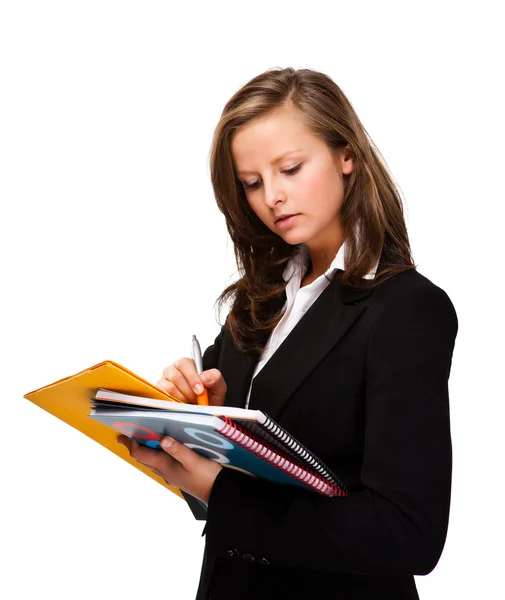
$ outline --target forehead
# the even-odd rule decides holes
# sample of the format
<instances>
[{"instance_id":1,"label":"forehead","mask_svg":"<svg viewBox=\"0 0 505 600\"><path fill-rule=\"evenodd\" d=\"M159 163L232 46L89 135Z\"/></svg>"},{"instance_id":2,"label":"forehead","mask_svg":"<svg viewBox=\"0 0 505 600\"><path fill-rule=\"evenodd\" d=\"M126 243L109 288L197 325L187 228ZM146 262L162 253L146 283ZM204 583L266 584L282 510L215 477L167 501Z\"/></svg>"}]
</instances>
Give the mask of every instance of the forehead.
<instances>
[{"instance_id":1,"label":"forehead","mask_svg":"<svg viewBox=\"0 0 505 600\"><path fill-rule=\"evenodd\" d=\"M310 150L319 141L311 129L306 126L299 111L291 109L281 109L257 118L240 128L232 138L231 150L237 170L242 173L262 164L273 164L285 155Z\"/></svg>"}]
</instances>

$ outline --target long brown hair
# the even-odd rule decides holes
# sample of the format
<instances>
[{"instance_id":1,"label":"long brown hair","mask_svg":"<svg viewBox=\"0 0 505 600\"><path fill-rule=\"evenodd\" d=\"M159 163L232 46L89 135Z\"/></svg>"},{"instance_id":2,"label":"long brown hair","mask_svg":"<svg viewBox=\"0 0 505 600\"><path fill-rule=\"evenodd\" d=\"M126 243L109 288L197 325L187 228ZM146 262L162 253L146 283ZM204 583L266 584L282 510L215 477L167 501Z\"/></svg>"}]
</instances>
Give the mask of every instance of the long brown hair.
<instances>
[{"instance_id":1,"label":"long brown hair","mask_svg":"<svg viewBox=\"0 0 505 600\"><path fill-rule=\"evenodd\" d=\"M364 289L377 286L386 279L406 270L415 269L405 222L400 194L382 156L374 144L346 96L330 77L313 69L272 68L252 79L236 92L226 104L214 132L210 155L211 180L218 207L225 217L228 232L234 245L235 258L241 277L222 292L216 302L220 311L225 302L231 298L232 302L225 325L239 351L261 354L271 332L282 317L286 297L283 273L286 264L297 250L297 246L288 244L265 225L249 206L243 186L237 177L231 147L233 137L240 127L275 109L286 106L294 106L301 112L306 123L334 152L348 144L355 163L353 173L344 176L344 198L340 213L341 223L345 237L345 269L341 277L342 285ZM375 279L362 278L378 263Z\"/></svg>"}]
</instances>

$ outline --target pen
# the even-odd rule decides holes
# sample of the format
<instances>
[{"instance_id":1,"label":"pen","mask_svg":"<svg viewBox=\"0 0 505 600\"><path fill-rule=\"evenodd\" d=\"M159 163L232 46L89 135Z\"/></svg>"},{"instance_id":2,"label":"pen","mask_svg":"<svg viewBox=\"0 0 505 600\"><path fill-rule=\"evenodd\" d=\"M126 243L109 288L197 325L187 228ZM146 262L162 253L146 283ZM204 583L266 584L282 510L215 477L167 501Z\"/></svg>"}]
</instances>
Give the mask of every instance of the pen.
<instances>
[{"instance_id":1,"label":"pen","mask_svg":"<svg viewBox=\"0 0 505 600\"><path fill-rule=\"evenodd\" d=\"M198 374L200 374L203 370L203 362L200 345L195 335L192 335L192 344L191 351L193 360ZM206 388L204 386L204 392L197 396L197 401L198 405L202 405L206 406L209 404L208 399L208 393Z\"/></svg>"}]
</instances>

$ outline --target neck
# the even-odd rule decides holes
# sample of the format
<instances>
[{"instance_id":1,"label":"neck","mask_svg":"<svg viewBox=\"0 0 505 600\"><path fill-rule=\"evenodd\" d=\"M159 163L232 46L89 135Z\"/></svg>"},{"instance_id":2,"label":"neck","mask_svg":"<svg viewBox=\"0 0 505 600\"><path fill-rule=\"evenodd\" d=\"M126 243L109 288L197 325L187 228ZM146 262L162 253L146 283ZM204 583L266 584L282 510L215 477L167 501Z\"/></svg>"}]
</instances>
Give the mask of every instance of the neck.
<instances>
[{"instance_id":1,"label":"neck","mask_svg":"<svg viewBox=\"0 0 505 600\"><path fill-rule=\"evenodd\" d=\"M306 276L310 276L311 279L316 279L328 270L336 255L343 244L343 240L339 240L337 244L330 248L321 249L321 248L316 249L309 247L308 248L310 259L308 270Z\"/></svg>"}]
</instances>

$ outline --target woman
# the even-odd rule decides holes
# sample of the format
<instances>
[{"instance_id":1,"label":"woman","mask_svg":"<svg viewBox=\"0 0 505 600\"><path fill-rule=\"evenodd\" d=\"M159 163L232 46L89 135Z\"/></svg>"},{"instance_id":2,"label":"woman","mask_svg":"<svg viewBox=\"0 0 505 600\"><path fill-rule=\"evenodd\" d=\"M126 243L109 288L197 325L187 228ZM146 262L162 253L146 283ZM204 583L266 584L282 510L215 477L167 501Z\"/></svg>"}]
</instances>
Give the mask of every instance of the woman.
<instances>
[{"instance_id":1,"label":"woman","mask_svg":"<svg viewBox=\"0 0 505 600\"><path fill-rule=\"evenodd\" d=\"M447 532L451 484L451 448L448 383L458 323L454 307L444 291L418 272L412 258L399 193L380 156L346 97L329 76L310 70L272 69L252 79L227 102L215 132L211 156L211 177L218 206L224 215L243 276L220 295L218 302L233 299L227 319L213 345L204 354L204 372L198 375L192 360L184 357L165 369L158 385L180 400L195 402L201 383L207 387L211 404L226 404L263 410L325 462L348 485L350 496L327 498L298 487L276 485L221 466L174 441L163 453L127 442L133 456L172 483L208 504L205 553L197 599L252 598L359 598L418 599L413 576L430 573L440 558Z\"/></svg>"}]
</instances>

